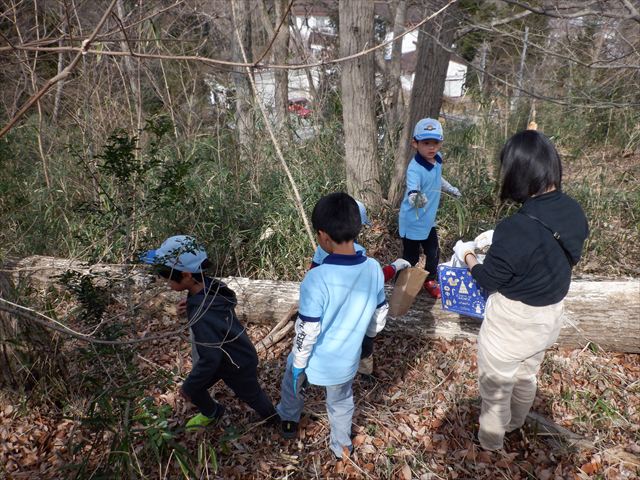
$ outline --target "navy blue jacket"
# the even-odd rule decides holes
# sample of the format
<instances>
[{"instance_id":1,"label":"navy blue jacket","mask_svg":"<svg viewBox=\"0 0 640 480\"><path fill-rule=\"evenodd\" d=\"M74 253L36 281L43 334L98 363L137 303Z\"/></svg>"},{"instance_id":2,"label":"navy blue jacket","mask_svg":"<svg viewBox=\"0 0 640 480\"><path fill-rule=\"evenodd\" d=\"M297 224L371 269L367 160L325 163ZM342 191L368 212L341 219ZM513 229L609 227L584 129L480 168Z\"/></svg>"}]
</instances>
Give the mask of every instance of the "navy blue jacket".
<instances>
[{"instance_id":1,"label":"navy blue jacket","mask_svg":"<svg viewBox=\"0 0 640 480\"><path fill-rule=\"evenodd\" d=\"M199 357L182 386L187 394L202 388L208 388L211 384L211 379L246 367L256 367L258 363L257 353L243 326L239 321L235 313L235 307L237 302L235 293L222 282L205 277L205 286L200 293L187 296L187 313L193 334L193 340Z\"/></svg>"}]
</instances>

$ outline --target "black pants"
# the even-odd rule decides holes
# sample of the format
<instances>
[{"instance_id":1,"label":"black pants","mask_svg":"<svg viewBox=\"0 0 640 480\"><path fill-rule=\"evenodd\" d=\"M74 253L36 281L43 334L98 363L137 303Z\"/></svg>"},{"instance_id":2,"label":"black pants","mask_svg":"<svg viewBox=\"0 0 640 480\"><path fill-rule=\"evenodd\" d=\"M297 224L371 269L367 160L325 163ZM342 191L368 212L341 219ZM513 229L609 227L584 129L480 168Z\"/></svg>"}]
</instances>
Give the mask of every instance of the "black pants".
<instances>
[{"instance_id":1,"label":"black pants","mask_svg":"<svg viewBox=\"0 0 640 480\"><path fill-rule=\"evenodd\" d=\"M216 415L219 405L209 394L208 389L220 380L223 380L228 387L234 392L237 397L243 401L258 413L262 419L266 419L276 414L275 409L270 399L262 389L258 382L257 375L257 366L251 366L238 369L234 369L230 372L215 372L205 387L194 392L188 392L191 397L191 402L199 409L202 414L211 417Z\"/></svg>"},{"instance_id":2,"label":"black pants","mask_svg":"<svg viewBox=\"0 0 640 480\"><path fill-rule=\"evenodd\" d=\"M420 249L421 245L426 256L426 263L425 268L428 272L427 280L435 280L437 276L437 268L439 261L439 251L437 231L433 226L426 240L411 240L406 238L402 238L403 248L402 258L408 261L411 265L415 266L419 259Z\"/></svg>"},{"instance_id":3,"label":"black pants","mask_svg":"<svg viewBox=\"0 0 640 480\"><path fill-rule=\"evenodd\" d=\"M374 338L365 335L365 336L362 343L361 359L369 357L373 354L374 344Z\"/></svg>"}]
</instances>

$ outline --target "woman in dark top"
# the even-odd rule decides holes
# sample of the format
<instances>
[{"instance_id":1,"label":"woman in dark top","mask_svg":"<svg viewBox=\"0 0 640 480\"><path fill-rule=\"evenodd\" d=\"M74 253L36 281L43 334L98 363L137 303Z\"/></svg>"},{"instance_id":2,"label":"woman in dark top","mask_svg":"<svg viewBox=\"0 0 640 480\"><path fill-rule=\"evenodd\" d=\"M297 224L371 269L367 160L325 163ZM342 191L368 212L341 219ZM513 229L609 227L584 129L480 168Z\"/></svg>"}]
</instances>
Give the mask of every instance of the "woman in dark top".
<instances>
[{"instance_id":1,"label":"woman in dark top","mask_svg":"<svg viewBox=\"0 0 640 480\"><path fill-rule=\"evenodd\" d=\"M479 386L482 402L478 439L482 447L489 450L502 449L504 434L522 426L534 400L537 386L536 377L546 349L556 341L563 323L563 300L569 289L572 267L579 261L588 232L587 220L579 204L561 191L562 167L558 153L547 137L536 131L528 130L516 134L507 141L500 154L501 172L501 201L511 200L523 204L518 212L500 222L494 232L492 244L482 265L476 260L472 242L458 242L454 248L456 255L467 264L476 282L491 293L486 305L485 316L478 338L478 360Z\"/></svg>"}]
</instances>

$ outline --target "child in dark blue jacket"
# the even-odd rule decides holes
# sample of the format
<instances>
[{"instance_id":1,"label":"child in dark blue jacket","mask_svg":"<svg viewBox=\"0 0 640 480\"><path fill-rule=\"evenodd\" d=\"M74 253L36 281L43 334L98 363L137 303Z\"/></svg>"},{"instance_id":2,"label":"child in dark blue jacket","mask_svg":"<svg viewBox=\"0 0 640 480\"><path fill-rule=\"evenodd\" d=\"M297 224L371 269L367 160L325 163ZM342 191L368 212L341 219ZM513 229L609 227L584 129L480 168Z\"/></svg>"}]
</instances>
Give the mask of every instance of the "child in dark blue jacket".
<instances>
[{"instance_id":1,"label":"child in dark blue jacket","mask_svg":"<svg viewBox=\"0 0 640 480\"><path fill-rule=\"evenodd\" d=\"M144 262L156 265L158 274L167 280L171 289L178 291L188 291L186 310L192 341L193 368L179 390L181 395L194 404L201 412L187 422L186 429L193 429L208 426L222 417L225 408L210 396L208 389L220 380L224 381L235 394L252 408L264 419L271 421L279 420L272 402L259 385L257 377L258 360L256 351L244 328L235 314L236 294L222 282L205 276L202 271L208 264L207 254L192 237L180 235L168 238L159 249L148 251L143 258Z\"/></svg>"}]
</instances>

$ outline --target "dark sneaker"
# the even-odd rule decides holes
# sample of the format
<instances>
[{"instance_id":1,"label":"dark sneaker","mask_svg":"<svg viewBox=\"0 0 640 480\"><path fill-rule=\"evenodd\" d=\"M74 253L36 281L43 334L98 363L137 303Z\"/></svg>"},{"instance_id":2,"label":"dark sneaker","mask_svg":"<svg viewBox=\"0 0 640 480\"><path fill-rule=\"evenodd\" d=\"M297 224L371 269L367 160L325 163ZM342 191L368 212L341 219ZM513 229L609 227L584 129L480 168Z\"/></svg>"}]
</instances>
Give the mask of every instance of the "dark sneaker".
<instances>
[{"instance_id":1,"label":"dark sneaker","mask_svg":"<svg viewBox=\"0 0 640 480\"><path fill-rule=\"evenodd\" d=\"M281 419L278 414L274 412L272 415L265 419L265 424L270 427L274 427L281 423Z\"/></svg>"},{"instance_id":2,"label":"dark sneaker","mask_svg":"<svg viewBox=\"0 0 640 480\"><path fill-rule=\"evenodd\" d=\"M283 420L281 423L281 434L283 438L288 439L292 439L297 437L298 431L298 423L293 421Z\"/></svg>"},{"instance_id":3,"label":"dark sneaker","mask_svg":"<svg viewBox=\"0 0 640 480\"><path fill-rule=\"evenodd\" d=\"M358 373L371 376L373 373L373 355L369 355L371 356L365 357L360 359L360 362L358 368Z\"/></svg>"},{"instance_id":4,"label":"dark sneaker","mask_svg":"<svg viewBox=\"0 0 640 480\"><path fill-rule=\"evenodd\" d=\"M440 288L438 284L435 280L428 280L424 283L424 287L427 292L432 298L437 299L441 297L441 293Z\"/></svg>"}]
</instances>

